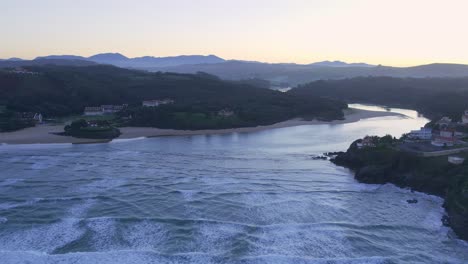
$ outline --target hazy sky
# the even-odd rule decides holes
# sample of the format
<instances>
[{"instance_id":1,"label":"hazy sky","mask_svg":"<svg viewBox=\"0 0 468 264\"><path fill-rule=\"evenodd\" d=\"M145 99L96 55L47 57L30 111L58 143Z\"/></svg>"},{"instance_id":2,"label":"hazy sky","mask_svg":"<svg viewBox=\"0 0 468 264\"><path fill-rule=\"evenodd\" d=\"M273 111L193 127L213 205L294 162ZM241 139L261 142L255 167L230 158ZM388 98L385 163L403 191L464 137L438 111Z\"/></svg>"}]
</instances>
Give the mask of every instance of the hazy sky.
<instances>
[{"instance_id":1,"label":"hazy sky","mask_svg":"<svg viewBox=\"0 0 468 264\"><path fill-rule=\"evenodd\" d=\"M18 57L27 58L52 54L71 54L87 56L103 52L118 52L131 57L147 55L164 56L187 54L215 54L227 59L240 59L273 62L289 62L306 63L324 60L342 60L350 62L364 62L389 65L412 65L435 62L468 63L468 0L0 0L0 58Z\"/></svg>"}]
</instances>

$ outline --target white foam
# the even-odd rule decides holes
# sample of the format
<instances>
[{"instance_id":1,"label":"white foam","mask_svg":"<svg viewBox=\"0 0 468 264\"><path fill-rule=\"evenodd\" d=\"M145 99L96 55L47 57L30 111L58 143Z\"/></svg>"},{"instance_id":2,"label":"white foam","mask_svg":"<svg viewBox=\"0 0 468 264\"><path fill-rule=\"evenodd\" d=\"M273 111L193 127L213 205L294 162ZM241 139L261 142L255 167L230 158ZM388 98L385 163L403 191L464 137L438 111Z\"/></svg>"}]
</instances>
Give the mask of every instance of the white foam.
<instances>
[{"instance_id":1,"label":"white foam","mask_svg":"<svg viewBox=\"0 0 468 264\"><path fill-rule=\"evenodd\" d=\"M106 218L94 218L96 219L87 220L86 225L92 232L92 239L91 237L92 242L93 250L100 251L106 251L111 250L122 249L116 236L117 234L116 222L114 219Z\"/></svg>"},{"instance_id":2,"label":"white foam","mask_svg":"<svg viewBox=\"0 0 468 264\"><path fill-rule=\"evenodd\" d=\"M66 219L57 223L46 225L40 225L28 227L12 232L3 232L0 238L0 250L15 251L37 251L50 253L59 248L60 248L77 239L83 235L83 230L78 227L78 219Z\"/></svg>"},{"instance_id":3,"label":"white foam","mask_svg":"<svg viewBox=\"0 0 468 264\"><path fill-rule=\"evenodd\" d=\"M134 224L129 224L124 227L122 231L122 236L125 241L129 244L132 249L145 250L154 250L161 251L165 245L168 235L168 228L164 225L160 223L154 223L147 220Z\"/></svg>"},{"instance_id":4,"label":"white foam","mask_svg":"<svg viewBox=\"0 0 468 264\"><path fill-rule=\"evenodd\" d=\"M140 140L147 139L147 137L138 137L134 138L120 139L119 138L115 139L114 139L108 143L123 143L127 142L136 141Z\"/></svg>"},{"instance_id":5,"label":"white foam","mask_svg":"<svg viewBox=\"0 0 468 264\"><path fill-rule=\"evenodd\" d=\"M159 254L158 252L148 251L132 251L124 250L122 251L94 252L80 252L64 254L51 255L33 251L20 251L16 252L6 251L0 251L0 254L5 264L23 264L27 263L42 264L61 264L65 263L86 264L117 264L115 263L123 264L162 263L179 263L202 264L219 263L219 261L214 261L212 256L200 253L180 254L170 256Z\"/></svg>"}]
</instances>

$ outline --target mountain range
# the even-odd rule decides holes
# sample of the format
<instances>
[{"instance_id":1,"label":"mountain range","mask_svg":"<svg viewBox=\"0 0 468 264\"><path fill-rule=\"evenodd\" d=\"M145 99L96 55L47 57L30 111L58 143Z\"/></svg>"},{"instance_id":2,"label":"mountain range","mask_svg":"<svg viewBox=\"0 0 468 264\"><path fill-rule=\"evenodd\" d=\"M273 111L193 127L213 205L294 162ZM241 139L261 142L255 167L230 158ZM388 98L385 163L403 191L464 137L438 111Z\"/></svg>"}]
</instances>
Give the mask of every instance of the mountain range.
<instances>
[{"instance_id":1,"label":"mountain range","mask_svg":"<svg viewBox=\"0 0 468 264\"><path fill-rule=\"evenodd\" d=\"M101 54L97 54L89 57L85 57L72 55L51 55L42 57L38 57L34 60L62 59L67 60L82 60L89 61L101 64L108 64L120 67L127 68L143 69L151 67L167 67L190 64L220 63L225 61L225 60L214 55L210 55L206 56L202 55L187 55L167 57L156 57L148 56L132 58L129 58L119 53L103 53Z\"/></svg>"},{"instance_id":2,"label":"mountain range","mask_svg":"<svg viewBox=\"0 0 468 264\"><path fill-rule=\"evenodd\" d=\"M98 64L108 64L123 68L128 68L156 72L192 73L203 72L214 75L227 80L261 79L269 81L272 85L282 87L295 86L317 80L340 79L367 76L384 76L406 78L468 77L468 65L456 64L443 64L439 63L410 67L394 67L368 64L364 63L348 63L340 61L325 61L308 64L280 63L266 63L253 61L227 60L214 55L187 55L167 57L159 57L147 56L132 58L127 57L119 53L103 53L87 57L72 55L53 55L38 57L33 60L22 60L18 58L13 58L6 60L0 60L0 68L52 64L59 65L88 66Z\"/></svg>"}]
</instances>

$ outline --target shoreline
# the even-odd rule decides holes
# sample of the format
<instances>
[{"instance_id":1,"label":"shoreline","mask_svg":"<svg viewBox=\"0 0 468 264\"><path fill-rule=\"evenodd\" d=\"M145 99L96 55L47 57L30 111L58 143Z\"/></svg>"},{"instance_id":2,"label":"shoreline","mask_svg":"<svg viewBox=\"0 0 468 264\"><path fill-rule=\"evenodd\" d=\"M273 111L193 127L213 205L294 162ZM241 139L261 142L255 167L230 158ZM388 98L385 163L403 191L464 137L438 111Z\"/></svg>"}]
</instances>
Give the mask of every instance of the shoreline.
<instances>
[{"instance_id":1,"label":"shoreline","mask_svg":"<svg viewBox=\"0 0 468 264\"><path fill-rule=\"evenodd\" d=\"M448 166L447 156L443 156L425 157L402 151L392 147L385 146L389 151L383 152L377 148L359 149L355 140L345 152L341 152L334 158L330 160L333 164L350 169L355 178L359 183L368 184L377 184L381 185L392 184L400 188L409 188L410 190L442 198L444 200L443 207L446 213L441 220L443 224L450 227L460 240L468 241L468 212L467 207L464 203L464 182L468 182L468 178L463 178L463 172L468 167L462 164ZM441 176L440 171L444 170L444 174ZM411 199L406 201L410 203ZM414 202L418 203L418 199Z\"/></svg>"},{"instance_id":2,"label":"shoreline","mask_svg":"<svg viewBox=\"0 0 468 264\"><path fill-rule=\"evenodd\" d=\"M354 108L345 109L345 120L335 120L330 122L314 120L308 121L296 118L270 125L253 127L249 127L222 129L190 130L163 129L147 127L120 127L121 135L113 140L125 139L148 138L166 136L181 136L204 135L219 134L240 133L255 132L272 129L308 125L336 125L357 122L361 120L379 117L394 116L405 116L399 113L379 111L372 111ZM25 144L64 144L62 143L81 144L107 143L113 141L108 139L96 139L76 138L69 136L63 136L52 134L54 133L63 132L63 125L37 125L39 126L24 129L12 132L4 132L0 133L0 144L14 145Z\"/></svg>"}]
</instances>

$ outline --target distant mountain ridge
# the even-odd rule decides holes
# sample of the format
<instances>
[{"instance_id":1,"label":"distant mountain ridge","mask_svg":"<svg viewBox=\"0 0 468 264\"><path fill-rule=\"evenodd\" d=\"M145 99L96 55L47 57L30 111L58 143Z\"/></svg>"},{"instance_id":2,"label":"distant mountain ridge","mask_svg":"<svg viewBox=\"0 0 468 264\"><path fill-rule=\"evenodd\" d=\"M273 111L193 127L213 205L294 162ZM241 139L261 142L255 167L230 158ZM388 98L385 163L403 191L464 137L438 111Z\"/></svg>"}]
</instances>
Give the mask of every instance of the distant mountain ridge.
<instances>
[{"instance_id":1,"label":"distant mountain ridge","mask_svg":"<svg viewBox=\"0 0 468 264\"><path fill-rule=\"evenodd\" d=\"M146 56L131 58L125 56L119 53L101 53L88 57L73 55L52 55L36 57L33 61L40 60L78 60L89 61L101 64L108 64L120 67L150 70L154 68L176 67L183 65L212 64L231 62L247 63L268 64L266 63L255 61L233 60L226 60L214 55L186 55L163 57ZM311 66L334 67L374 67L374 65L363 63L348 63L341 61L323 61L312 63L307 65ZM0 59L0 61L29 61L18 58L11 58L9 59ZM279 63L283 65L298 65L300 64L288 63Z\"/></svg>"},{"instance_id":2,"label":"distant mountain ridge","mask_svg":"<svg viewBox=\"0 0 468 264\"><path fill-rule=\"evenodd\" d=\"M309 64L310 65L318 66L335 67L375 67L375 65L373 65L365 63L348 63L341 61L324 61L320 62L317 62Z\"/></svg>"},{"instance_id":3,"label":"distant mountain ridge","mask_svg":"<svg viewBox=\"0 0 468 264\"><path fill-rule=\"evenodd\" d=\"M123 68L128 68L156 72L192 73L204 72L226 80L238 80L261 79L268 81L275 87L291 87L318 80L341 79L372 76L383 76L405 78L449 78L468 77L468 65L436 63L411 67L403 67L377 66L365 63L349 63L341 61L324 61L307 64L283 63L266 63L254 61L232 60L226 60L214 55L186 55L167 57L158 57L148 56L129 58L119 53L102 53L87 57L72 55L53 55L38 57L33 60L22 60L18 58L13 58L6 60L0 60L0 68L51 64L77 66L87 66L97 64L108 64Z\"/></svg>"},{"instance_id":4,"label":"distant mountain ridge","mask_svg":"<svg viewBox=\"0 0 468 264\"><path fill-rule=\"evenodd\" d=\"M468 77L468 65L458 64L446 64L438 63L409 67L371 66L366 65L362 66L355 65L346 67L341 63L332 63L332 65L342 65L344 66L327 66L331 63L315 63L306 65L296 64L288 64L280 63L276 64L262 63L257 63L238 61L227 61L223 63L191 65L182 65L170 67L152 68L147 70L155 71L185 73L205 72L209 74L215 75L223 79L237 80L254 78L268 80L275 86L288 86L292 87L318 80L341 79L372 76L383 76L405 78L449 78Z\"/></svg>"},{"instance_id":5,"label":"distant mountain ridge","mask_svg":"<svg viewBox=\"0 0 468 264\"><path fill-rule=\"evenodd\" d=\"M52 59L81 60L90 61L101 64L108 64L120 67L141 69L151 67L167 67L190 64L220 63L225 61L225 60L214 55L186 55L167 57L160 57L146 56L133 58L129 58L119 53L101 53L89 57L85 57L72 55L53 55L38 57L34 60L43 59Z\"/></svg>"}]
</instances>

